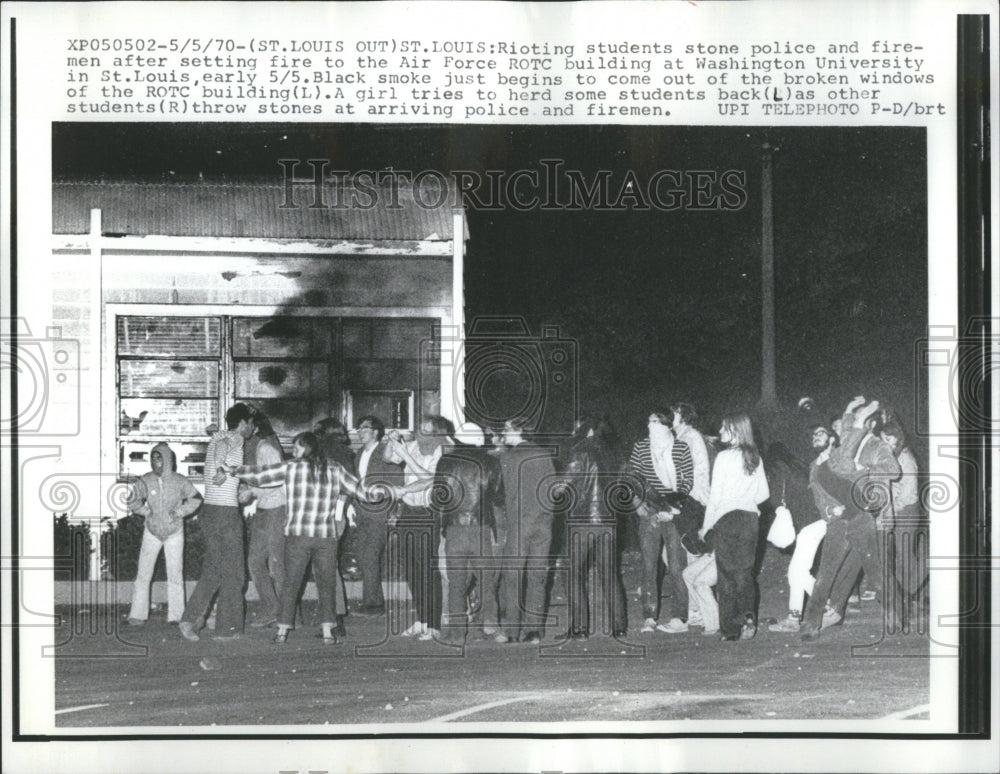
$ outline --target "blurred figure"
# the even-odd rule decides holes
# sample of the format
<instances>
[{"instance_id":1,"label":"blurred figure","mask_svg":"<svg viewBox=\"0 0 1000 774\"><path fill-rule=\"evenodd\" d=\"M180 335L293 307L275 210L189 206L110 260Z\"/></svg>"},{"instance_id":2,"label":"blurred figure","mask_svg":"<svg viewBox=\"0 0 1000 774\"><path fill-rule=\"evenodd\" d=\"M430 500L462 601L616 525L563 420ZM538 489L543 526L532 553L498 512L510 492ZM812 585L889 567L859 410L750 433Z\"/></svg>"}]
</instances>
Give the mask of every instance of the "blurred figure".
<instances>
[{"instance_id":1,"label":"blurred figure","mask_svg":"<svg viewBox=\"0 0 1000 774\"><path fill-rule=\"evenodd\" d=\"M467 637L470 615L468 596L474 584L479 590L485 606L493 607L492 616L496 617L495 589L485 588L483 563L491 564L495 559L495 527L498 515L502 518L504 500L499 459L483 449L484 437L476 425L468 423L462 427L461 440L443 454L436 467L431 502L431 510L444 538L444 551L448 582L448 623L443 642L463 646Z\"/></svg>"},{"instance_id":2,"label":"blurred figure","mask_svg":"<svg viewBox=\"0 0 1000 774\"><path fill-rule=\"evenodd\" d=\"M350 498L342 497L338 500L337 507L344 511L346 518L338 523L343 532L338 539L338 569L336 595L338 630L340 636L345 636L343 619L347 612L346 588L343 579L343 573L347 573L349 577L354 577L358 572L358 563L356 558L355 533L356 512ZM337 463L352 474L355 470L355 456L351 446L351 440L345 425L339 420L328 416L315 424L313 432L319 441L321 454L329 462Z\"/></svg>"},{"instance_id":3,"label":"blurred figure","mask_svg":"<svg viewBox=\"0 0 1000 774\"><path fill-rule=\"evenodd\" d=\"M900 477L890 484L890 500L877 519L880 545L884 547L884 560L888 578L892 583L886 594L886 604L889 620L904 627L909 624L910 604L925 585L928 573L928 540L927 521L921 507L919 491L919 470L916 457L908 445L906 434L898 420L892 417L882 428L881 438L896 456L901 470Z\"/></svg>"},{"instance_id":4,"label":"blurred figure","mask_svg":"<svg viewBox=\"0 0 1000 774\"><path fill-rule=\"evenodd\" d=\"M313 432L320 444L320 450L326 460L339 464L349 471L354 470L354 453L351 448L351 441L348 431L341 421L331 417L327 417L316 423Z\"/></svg>"},{"instance_id":5,"label":"blurred figure","mask_svg":"<svg viewBox=\"0 0 1000 774\"><path fill-rule=\"evenodd\" d=\"M692 466L692 484L690 490L682 495L680 502L680 512L674 520L681 538L682 543L690 558L703 554L706 548L697 537L697 532L702 525L710 488L711 466L708 448L704 436L693 426L699 417L693 404L681 402L670 406L672 417L671 428L677 440L687 445L690 451Z\"/></svg>"},{"instance_id":6,"label":"blurred figure","mask_svg":"<svg viewBox=\"0 0 1000 774\"><path fill-rule=\"evenodd\" d=\"M627 606L623 582L619 571L615 513L611 508L609 486L615 484L616 470L612 458L613 433L606 422L599 422L595 417L585 416L577 425L566 473L566 482L572 491L571 508L567 518L567 532L570 563L569 606L569 628L565 639L587 639L591 632L624 638L627 631ZM596 620L591 621L590 612L593 604Z\"/></svg>"},{"instance_id":7,"label":"blurred figure","mask_svg":"<svg viewBox=\"0 0 1000 774\"><path fill-rule=\"evenodd\" d=\"M501 575L502 559L508 532L508 517L505 506L499 509L494 509L494 523L492 535L492 550L495 561L484 569L482 577L482 586L480 591L481 603L478 611L475 611L474 620L481 622L481 632L483 637L495 637L500 631L500 609L502 605L502 592ZM484 430L486 442L485 447L487 454L498 461L503 448L503 429L488 427ZM501 472L501 490L503 485Z\"/></svg>"},{"instance_id":8,"label":"blurred figure","mask_svg":"<svg viewBox=\"0 0 1000 774\"><path fill-rule=\"evenodd\" d=\"M542 641L545 619L545 588L548 571L548 560L552 534L552 510L546 496L549 486L554 485L555 469L551 453L527 442L524 436L525 426L521 420L513 419L505 422L503 440L504 445L499 457L502 473L507 529L501 582L502 590L501 631L495 636L498 642L523 642L536 645Z\"/></svg>"}]
</instances>

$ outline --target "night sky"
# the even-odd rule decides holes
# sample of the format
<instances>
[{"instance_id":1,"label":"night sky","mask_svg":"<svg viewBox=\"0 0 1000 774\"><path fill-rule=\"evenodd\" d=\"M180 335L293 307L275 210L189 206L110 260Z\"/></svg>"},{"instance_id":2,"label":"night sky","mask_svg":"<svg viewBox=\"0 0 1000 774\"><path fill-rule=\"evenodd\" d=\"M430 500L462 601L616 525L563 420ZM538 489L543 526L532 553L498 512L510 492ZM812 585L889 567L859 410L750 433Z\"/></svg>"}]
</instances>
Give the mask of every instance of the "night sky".
<instances>
[{"instance_id":1,"label":"night sky","mask_svg":"<svg viewBox=\"0 0 1000 774\"><path fill-rule=\"evenodd\" d=\"M576 342L580 365L580 394L584 410L609 413L627 439L638 434L650 409L681 398L695 402L706 417L703 429L713 431L722 412L753 408L760 390L761 149L765 142L778 148L773 157L773 215L776 276L778 398L791 408L802 394L814 396L825 419L859 391L893 405L912 428L915 390L914 348L927 325L927 216L925 132L910 128L801 128L456 126L197 124L56 124L53 139L53 168L56 178L102 180L255 179L281 181L279 158L325 158L338 170L540 170L541 159L557 159L590 181L598 170L610 170L609 189L616 194L629 173L643 186L659 170L737 171L745 175L746 198L739 209L619 211L468 210L469 238L466 260L466 314L469 324L480 315L524 317L533 333L550 324Z\"/></svg>"}]
</instances>

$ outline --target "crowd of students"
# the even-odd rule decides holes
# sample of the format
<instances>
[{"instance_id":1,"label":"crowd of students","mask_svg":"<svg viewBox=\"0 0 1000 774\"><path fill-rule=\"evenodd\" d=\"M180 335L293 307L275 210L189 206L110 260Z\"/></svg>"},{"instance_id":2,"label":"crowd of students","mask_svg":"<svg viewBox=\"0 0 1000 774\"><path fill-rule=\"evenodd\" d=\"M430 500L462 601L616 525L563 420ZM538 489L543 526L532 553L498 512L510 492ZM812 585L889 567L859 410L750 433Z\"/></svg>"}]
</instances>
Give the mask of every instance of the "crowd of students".
<instances>
[{"instance_id":1,"label":"crowd of students","mask_svg":"<svg viewBox=\"0 0 1000 774\"><path fill-rule=\"evenodd\" d=\"M226 430L213 434L206 454L204 496L174 471L169 446L160 443L151 450L151 471L133 485L130 509L147 520L128 623L141 626L148 616L151 571L161 547L168 558L168 617L188 640L198 640L217 598L213 639L224 641L243 635L246 566L261 602L249 625L274 628L273 641L284 644L294 626L303 582L310 566L317 585L319 636L325 645L344 641L348 608L341 571L343 545L348 535L364 589L357 615L387 615L383 580L404 578L410 595L399 637L461 645L472 639L538 644L553 633L559 642L601 635L622 638L630 632L622 572L623 527L633 527L641 557L641 633L682 634L694 629L726 641L751 640L758 632L756 573L760 546L776 515L793 521L794 549L788 569L789 614L768 628L814 641L822 629L842 622L853 590L863 572L863 598L880 604L890 625L905 625L912 600L925 583L926 522L921 513L916 462L899 422L876 402L857 397L835 421L809 424L814 460L802 461L784 444L772 444L764 460L747 414L724 416L715 438L701 434L696 407L683 401L649 413L646 436L635 442L624 464L618 459L614 433L606 419L584 416L565 452L529 441L524 424L514 418L492 432L468 423L457 429L441 416L424 416L412 437L387 429L377 416L358 420L356 450L343 424L331 419L296 437L288 460L265 415L241 403L226 412ZM197 512L205 542L202 575L185 605L181 561L184 519ZM567 574L568 614L557 632L546 632L549 574L558 568ZM244 553L244 517L250 515L249 552Z\"/></svg>"}]
</instances>

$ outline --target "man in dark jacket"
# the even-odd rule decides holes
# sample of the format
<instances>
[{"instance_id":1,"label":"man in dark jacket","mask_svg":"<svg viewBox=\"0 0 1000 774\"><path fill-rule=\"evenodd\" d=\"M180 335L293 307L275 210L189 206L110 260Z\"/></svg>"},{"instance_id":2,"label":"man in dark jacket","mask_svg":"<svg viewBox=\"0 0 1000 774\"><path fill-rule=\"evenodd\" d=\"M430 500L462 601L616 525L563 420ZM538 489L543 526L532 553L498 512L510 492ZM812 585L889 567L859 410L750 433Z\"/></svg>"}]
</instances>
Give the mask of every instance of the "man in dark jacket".
<instances>
[{"instance_id":1,"label":"man in dark jacket","mask_svg":"<svg viewBox=\"0 0 1000 774\"><path fill-rule=\"evenodd\" d=\"M887 503L890 483L900 477L900 466L891 449L880 437L879 405L875 400L863 408L864 398L858 397L848 405L842 423L841 445L832 452L828 461L816 469L815 483L844 507L843 514L828 527L814 589L803 615L803 641L817 640L821 628L837 624L842 620L850 588L863 567L870 580L881 591L882 570L879 559L874 515ZM829 610L824 606L828 597L830 604Z\"/></svg>"},{"instance_id":2,"label":"man in dark jacket","mask_svg":"<svg viewBox=\"0 0 1000 774\"><path fill-rule=\"evenodd\" d=\"M341 421L331 416L317 422L313 431L320 442L323 456L327 461L339 464L348 472L355 473L355 457L347 429ZM342 571L352 577L359 569L358 565L356 539L354 524L349 512L348 518L340 522L344 531L339 538L339 551L338 564ZM346 591L342 575L338 572L336 595L339 637L347 636L342 620L347 613ZM346 497L342 501L342 506L347 510Z\"/></svg>"},{"instance_id":3,"label":"man in dark jacket","mask_svg":"<svg viewBox=\"0 0 1000 774\"><path fill-rule=\"evenodd\" d=\"M388 501L374 504L358 499L354 504L357 516L357 525L354 529L354 543L358 565L362 578L362 605L358 612L365 615L379 615L385 612L385 603L382 585L384 560L387 536ZM359 419L356 428L362 447L355 456L352 471L363 486L383 485L394 486L402 483L402 471L399 466L385 460L384 423L377 416L367 415Z\"/></svg>"},{"instance_id":4,"label":"man in dark jacket","mask_svg":"<svg viewBox=\"0 0 1000 774\"><path fill-rule=\"evenodd\" d=\"M460 435L464 443L455 445L441 457L437 465L431 497L431 509L445 539L445 562L448 578L448 623L443 639L446 643L460 645L465 643L469 621L468 596L473 579L484 596L484 574L481 559L494 560L496 514L505 507L499 460L484 449L482 431L476 436L467 424Z\"/></svg>"},{"instance_id":5,"label":"man in dark jacket","mask_svg":"<svg viewBox=\"0 0 1000 774\"><path fill-rule=\"evenodd\" d=\"M507 532L503 550L504 559L501 582L503 603L501 630L495 638L502 643L519 641L538 645L542 639L545 620L545 592L553 517L550 490L555 484L555 470L551 452L529 443L524 438L525 424L517 419L504 422L504 447L499 454L505 497Z\"/></svg>"},{"instance_id":6,"label":"man in dark jacket","mask_svg":"<svg viewBox=\"0 0 1000 774\"><path fill-rule=\"evenodd\" d=\"M587 639L591 630L590 609L592 601L596 602L594 632L624 637L627 629L627 606L623 583L618 570L615 516L609 501L616 476L607 445L604 441L604 425L587 416L578 425L576 435L577 441L571 449L567 473L567 484L572 493L571 506L567 521L568 544L570 557L569 628L566 639ZM587 582L596 575L596 584Z\"/></svg>"}]
</instances>

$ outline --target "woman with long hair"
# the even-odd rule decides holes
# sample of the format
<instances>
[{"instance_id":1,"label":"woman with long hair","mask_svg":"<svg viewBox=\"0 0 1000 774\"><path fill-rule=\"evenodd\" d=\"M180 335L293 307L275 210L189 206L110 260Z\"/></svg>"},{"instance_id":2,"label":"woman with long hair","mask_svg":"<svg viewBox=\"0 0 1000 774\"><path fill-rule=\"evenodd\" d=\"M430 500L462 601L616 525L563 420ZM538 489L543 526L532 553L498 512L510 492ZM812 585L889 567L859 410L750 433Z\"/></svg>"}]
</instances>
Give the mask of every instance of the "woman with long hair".
<instances>
[{"instance_id":1,"label":"woman with long hair","mask_svg":"<svg viewBox=\"0 0 1000 774\"><path fill-rule=\"evenodd\" d=\"M756 635L756 591L753 573L758 533L759 504L768 499L770 493L759 451L754 441L751 421L744 413L724 417L719 432L719 439L724 448L716 457L701 536L714 548L718 580L717 589L721 635L724 640L750 639Z\"/></svg>"},{"instance_id":2,"label":"woman with long hair","mask_svg":"<svg viewBox=\"0 0 1000 774\"><path fill-rule=\"evenodd\" d=\"M251 521L247 565L260 601L259 611L251 626L257 629L276 625L285 574L284 561L286 506L285 493L283 487L251 488L241 481L240 490L247 487L254 497L254 514ZM261 467L284 462L284 454L279 440L268 418L260 410L253 413L254 433L244 446L244 464L250 467Z\"/></svg>"},{"instance_id":3,"label":"woman with long hair","mask_svg":"<svg viewBox=\"0 0 1000 774\"><path fill-rule=\"evenodd\" d=\"M335 631L334 595L337 579L338 515L337 504L338 496L344 493L368 500L373 499L341 465L327 462L322 454L319 442L314 433L306 432L294 438L292 460L262 467L241 466L227 469L227 473L258 487L284 485L287 498L287 516L284 529L286 537L284 559L286 578L281 592L275 642L284 643L291 628L303 579L311 561L316 581L321 627L321 634L324 644L336 644L341 640Z\"/></svg>"}]
</instances>

